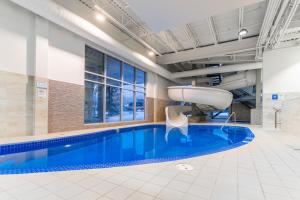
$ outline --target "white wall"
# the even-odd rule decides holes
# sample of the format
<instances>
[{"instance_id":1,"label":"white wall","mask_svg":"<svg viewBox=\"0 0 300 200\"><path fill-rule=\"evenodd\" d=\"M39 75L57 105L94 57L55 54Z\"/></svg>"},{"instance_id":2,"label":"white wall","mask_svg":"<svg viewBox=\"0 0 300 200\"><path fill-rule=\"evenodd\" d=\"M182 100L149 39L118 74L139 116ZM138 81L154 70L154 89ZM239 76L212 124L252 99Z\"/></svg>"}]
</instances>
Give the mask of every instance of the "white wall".
<instances>
[{"instance_id":1,"label":"white wall","mask_svg":"<svg viewBox=\"0 0 300 200\"><path fill-rule=\"evenodd\" d=\"M9 1L0 1L0 45L1 43L0 53L1 57L0 62L0 70L10 72L26 75L34 75L35 71L34 70L35 61L34 52L35 28L36 16L32 13L17 5ZM80 85L84 85L84 48L85 44L92 46L97 49L116 57L122 58L106 49L59 26L49 21L48 45L49 43L48 54L48 77L44 77L53 80L71 83ZM148 74L148 83L147 95L153 97L159 94L161 98L166 98L166 91L162 91L165 89L169 82L160 76L156 77L155 73L151 72L147 70ZM162 87L158 87L159 91L154 90L158 84L162 84Z\"/></svg>"},{"instance_id":2,"label":"white wall","mask_svg":"<svg viewBox=\"0 0 300 200\"><path fill-rule=\"evenodd\" d=\"M1 57L0 62L0 71L11 72L26 75L33 75L33 67L32 69L33 61L33 43L34 19L34 15L28 11L14 4L9 1L0 1L0 53Z\"/></svg>"},{"instance_id":3,"label":"white wall","mask_svg":"<svg viewBox=\"0 0 300 200\"><path fill-rule=\"evenodd\" d=\"M85 43L84 39L56 25L51 23L49 30L49 48L48 55L49 53L48 62L48 79L59 81L81 85L84 85L84 59Z\"/></svg>"},{"instance_id":4,"label":"white wall","mask_svg":"<svg viewBox=\"0 0 300 200\"><path fill-rule=\"evenodd\" d=\"M169 100L167 87L176 85L176 84L158 75L151 72L148 72L147 75L147 89L146 94L147 92L147 97L158 98L158 99Z\"/></svg>"},{"instance_id":5,"label":"white wall","mask_svg":"<svg viewBox=\"0 0 300 200\"><path fill-rule=\"evenodd\" d=\"M283 106L282 112L279 115L282 121L282 127L286 130L291 130L296 128L294 122L299 123L300 119L300 115L294 116L290 116L294 111L298 109L300 111L297 106L288 106L289 102L292 99L300 97L300 46L296 47L292 47L274 50L270 51L266 51L263 56L263 124L265 128L274 128L275 116L274 106ZM272 94L279 94L279 100L272 100ZM293 105L298 105L293 102ZM300 99L299 102L300 105Z\"/></svg>"},{"instance_id":6,"label":"white wall","mask_svg":"<svg viewBox=\"0 0 300 200\"><path fill-rule=\"evenodd\" d=\"M294 47L274 50L265 52L263 58L263 87L264 93L281 92L300 92L300 81L299 77L300 73L300 46Z\"/></svg>"}]
</instances>

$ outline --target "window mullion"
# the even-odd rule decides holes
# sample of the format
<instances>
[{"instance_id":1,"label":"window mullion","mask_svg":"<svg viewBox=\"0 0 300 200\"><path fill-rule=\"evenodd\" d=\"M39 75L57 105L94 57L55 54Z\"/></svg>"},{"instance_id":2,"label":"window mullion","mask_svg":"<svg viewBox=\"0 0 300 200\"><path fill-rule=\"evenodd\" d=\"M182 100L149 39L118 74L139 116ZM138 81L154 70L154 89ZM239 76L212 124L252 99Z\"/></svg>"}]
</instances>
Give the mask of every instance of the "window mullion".
<instances>
[{"instance_id":1,"label":"window mullion","mask_svg":"<svg viewBox=\"0 0 300 200\"><path fill-rule=\"evenodd\" d=\"M123 76L123 72L124 62L121 62L121 86L120 91L121 89L120 94L120 121L123 121L123 100L124 102L123 95L123 78L124 80Z\"/></svg>"},{"instance_id":2,"label":"window mullion","mask_svg":"<svg viewBox=\"0 0 300 200\"><path fill-rule=\"evenodd\" d=\"M105 55L104 58L104 89L103 93L104 91L103 98L103 121L105 124L106 120L106 97L107 85L106 81L107 81L106 75L107 61L107 55Z\"/></svg>"}]
</instances>

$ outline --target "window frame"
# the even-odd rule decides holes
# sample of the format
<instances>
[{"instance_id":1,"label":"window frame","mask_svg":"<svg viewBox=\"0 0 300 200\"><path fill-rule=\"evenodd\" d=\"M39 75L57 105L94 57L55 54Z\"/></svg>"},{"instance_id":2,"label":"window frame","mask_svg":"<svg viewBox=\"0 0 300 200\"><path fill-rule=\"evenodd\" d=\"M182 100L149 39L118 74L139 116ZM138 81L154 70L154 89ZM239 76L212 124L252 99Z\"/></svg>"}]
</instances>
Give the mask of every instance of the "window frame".
<instances>
[{"instance_id":1,"label":"window frame","mask_svg":"<svg viewBox=\"0 0 300 200\"><path fill-rule=\"evenodd\" d=\"M85 49L87 47L103 54L104 56L104 71L103 75L101 74L97 74L97 73L86 70L86 65L84 68L84 81L90 82L103 85L104 89L103 90L103 122L93 123L86 123L84 118L84 125L91 125L107 123L131 122L138 122L145 121L146 119L146 110L147 112L146 103L147 74L148 76L147 72L134 65L128 63L123 60L103 52L99 50L98 49L86 44ZM120 95L121 93L120 102L120 119L121 120L112 122L106 120L106 109L107 111L106 104L107 104L106 100L107 86L113 87L120 88ZM133 120L127 120L129 121L124 120L123 115L124 117L123 106L124 99L123 92L124 90L131 91L133 92L134 96L133 116ZM120 80L110 77L107 76L107 58L110 57L117 60L121 62L120 70L121 76ZM137 91L139 93L143 93L144 95L144 119L142 120L137 120L136 117L136 95ZM131 82L124 81L124 64L130 65L134 70L134 83L129 83ZM136 75L136 71L139 70L143 71L145 75L144 79L144 87L141 87L137 86ZM96 81L88 79L86 79L85 74L89 74L97 76L103 78L103 83ZM116 81L120 83L120 86L113 85L111 84L107 84L108 80L111 80ZM131 89L125 89L124 84L133 86L133 88ZM143 89L143 92L142 92L136 89L138 88ZM85 53L86 54L86 50ZM86 55L85 56L86 59Z\"/></svg>"}]
</instances>

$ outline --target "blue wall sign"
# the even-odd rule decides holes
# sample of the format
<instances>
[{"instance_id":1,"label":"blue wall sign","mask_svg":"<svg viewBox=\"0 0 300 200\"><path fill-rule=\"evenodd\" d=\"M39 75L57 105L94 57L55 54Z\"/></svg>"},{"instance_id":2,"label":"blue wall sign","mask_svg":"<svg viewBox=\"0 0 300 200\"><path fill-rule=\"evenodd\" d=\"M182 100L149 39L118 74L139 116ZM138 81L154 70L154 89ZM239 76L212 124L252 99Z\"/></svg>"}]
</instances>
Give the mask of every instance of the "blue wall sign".
<instances>
[{"instance_id":1,"label":"blue wall sign","mask_svg":"<svg viewBox=\"0 0 300 200\"><path fill-rule=\"evenodd\" d=\"M278 94L272 94L272 100L278 100Z\"/></svg>"}]
</instances>

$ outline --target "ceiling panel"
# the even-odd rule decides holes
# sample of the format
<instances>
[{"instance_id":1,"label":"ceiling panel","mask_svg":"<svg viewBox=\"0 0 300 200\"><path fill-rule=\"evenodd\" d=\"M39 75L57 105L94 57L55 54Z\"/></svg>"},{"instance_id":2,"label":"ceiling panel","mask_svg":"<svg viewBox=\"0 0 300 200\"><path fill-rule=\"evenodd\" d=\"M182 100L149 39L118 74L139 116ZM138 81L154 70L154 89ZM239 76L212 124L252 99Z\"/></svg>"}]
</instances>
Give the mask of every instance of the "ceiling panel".
<instances>
[{"instance_id":1,"label":"ceiling panel","mask_svg":"<svg viewBox=\"0 0 300 200\"><path fill-rule=\"evenodd\" d=\"M212 16L221 14L231 10L255 3L256 3L262 0L218 0L190 0L186 1L178 0L153 0L149 1L135 0L127 0L128 4L137 14L153 31L158 32L168 29L172 28Z\"/></svg>"}]
</instances>

